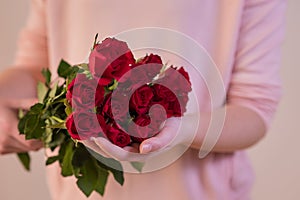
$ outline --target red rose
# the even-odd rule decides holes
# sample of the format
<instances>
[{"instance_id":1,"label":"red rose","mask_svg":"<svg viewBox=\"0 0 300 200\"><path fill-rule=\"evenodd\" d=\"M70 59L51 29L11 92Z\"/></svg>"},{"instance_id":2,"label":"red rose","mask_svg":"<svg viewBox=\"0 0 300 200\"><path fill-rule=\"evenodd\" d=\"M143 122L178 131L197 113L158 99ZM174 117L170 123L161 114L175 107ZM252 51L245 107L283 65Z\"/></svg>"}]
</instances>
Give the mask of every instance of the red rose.
<instances>
[{"instance_id":1,"label":"red rose","mask_svg":"<svg viewBox=\"0 0 300 200\"><path fill-rule=\"evenodd\" d=\"M190 86L191 84L188 73L185 71L183 67L179 67L181 68L177 69L180 74L181 74L188 82ZM191 90L192 89L188 90L191 91Z\"/></svg>"},{"instance_id":2,"label":"red rose","mask_svg":"<svg viewBox=\"0 0 300 200\"><path fill-rule=\"evenodd\" d=\"M178 70L178 68L171 66L164 72L164 74L163 78L158 79L156 82L166 86L167 87L173 92L177 95L179 95L183 93L187 93L191 91L191 85L188 74L181 66Z\"/></svg>"},{"instance_id":3,"label":"red rose","mask_svg":"<svg viewBox=\"0 0 300 200\"><path fill-rule=\"evenodd\" d=\"M150 82L155 76L159 74L163 66L162 60L161 60L160 56L152 54L148 55L150 56L147 55L143 58L141 59L135 64L133 69L139 70L137 72L133 72L136 74L134 76L130 77L130 79L132 82L133 83L140 83L138 82L143 81L142 83L144 84Z\"/></svg>"},{"instance_id":4,"label":"red rose","mask_svg":"<svg viewBox=\"0 0 300 200\"><path fill-rule=\"evenodd\" d=\"M106 135L111 142L116 145L120 147L124 147L130 144L131 142L130 136L126 133L120 129L118 127L116 124L111 124L113 125L107 126Z\"/></svg>"},{"instance_id":5,"label":"red rose","mask_svg":"<svg viewBox=\"0 0 300 200\"><path fill-rule=\"evenodd\" d=\"M151 129L159 131L161 127L161 126L165 121L167 118L167 114L165 109L164 108L164 107L159 106L156 104L153 105L152 104L149 112L149 115L151 119Z\"/></svg>"},{"instance_id":6,"label":"red rose","mask_svg":"<svg viewBox=\"0 0 300 200\"><path fill-rule=\"evenodd\" d=\"M68 132L73 139L81 140L85 140L90 138L91 137L96 137L103 136L104 129L103 131L102 127L105 128L105 122L103 117L99 115L95 116L95 114L93 113L81 111L82 112L77 112L72 114L67 118L66 123L66 127L68 131Z\"/></svg>"},{"instance_id":7,"label":"red rose","mask_svg":"<svg viewBox=\"0 0 300 200\"><path fill-rule=\"evenodd\" d=\"M186 110L186 106L188 99L188 94L191 90L191 85L188 74L182 67L178 69L172 66L166 70L163 77L155 81L155 83L153 86L155 96L153 101L163 106L166 110L168 118L173 116L177 117L178 116L182 116Z\"/></svg>"},{"instance_id":8,"label":"red rose","mask_svg":"<svg viewBox=\"0 0 300 200\"><path fill-rule=\"evenodd\" d=\"M178 115L178 110L180 114L181 112L181 106L178 101L178 97L168 88L162 85L158 84L154 84L152 88L153 88L154 97L153 98L153 104L159 104L164 107L165 110L167 114L168 119L169 118L176 115L177 117Z\"/></svg>"},{"instance_id":9,"label":"red rose","mask_svg":"<svg viewBox=\"0 0 300 200\"><path fill-rule=\"evenodd\" d=\"M170 102L167 104L167 109L166 107L168 117L178 117L182 116L185 111L185 107L185 105L181 105L177 99L176 101ZM182 110L180 109L184 109L184 110Z\"/></svg>"},{"instance_id":10,"label":"red rose","mask_svg":"<svg viewBox=\"0 0 300 200\"><path fill-rule=\"evenodd\" d=\"M105 85L109 84L114 79L118 80L127 72L131 69L135 62L135 60L132 53L125 42L120 41L114 38L107 38L101 43L95 46L89 57L89 68L91 72L94 77L100 78L100 84Z\"/></svg>"},{"instance_id":11,"label":"red rose","mask_svg":"<svg viewBox=\"0 0 300 200\"><path fill-rule=\"evenodd\" d=\"M130 123L128 129L129 133L132 138L133 141L140 143L146 139L147 139L154 136L159 132L159 128L154 126L151 126L150 123L152 119L150 119L150 117L146 115L140 115L134 119L132 123Z\"/></svg>"},{"instance_id":12,"label":"red rose","mask_svg":"<svg viewBox=\"0 0 300 200\"><path fill-rule=\"evenodd\" d=\"M77 74L76 78L69 84L67 91L66 97L70 104L77 107L87 109L91 109L95 107L95 105L98 105L103 101L104 97L104 92L105 92L103 87L97 87L98 85L96 80L94 79L89 79L83 74Z\"/></svg>"},{"instance_id":13,"label":"red rose","mask_svg":"<svg viewBox=\"0 0 300 200\"><path fill-rule=\"evenodd\" d=\"M159 84L154 84L152 87L154 95L154 99L153 101L157 102L162 101L166 101L171 102L176 100L177 98L175 94L168 88L163 85Z\"/></svg>"},{"instance_id":14,"label":"red rose","mask_svg":"<svg viewBox=\"0 0 300 200\"><path fill-rule=\"evenodd\" d=\"M68 131L68 132L73 139L81 140L80 139L80 138L77 131L74 121L73 115L71 114L66 120L66 127Z\"/></svg>"},{"instance_id":15,"label":"red rose","mask_svg":"<svg viewBox=\"0 0 300 200\"><path fill-rule=\"evenodd\" d=\"M123 121L130 118L127 116L128 112L128 104L125 103L128 102L128 101L125 96L109 93L111 94L106 95L106 96L100 111L103 115L104 116L110 120L108 121L116 121L119 123L127 123ZM113 96L113 101L112 99Z\"/></svg>"},{"instance_id":16,"label":"red rose","mask_svg":"<svg viewBox=\"0 0 300 200\"><path fill-rule=\"evenodd\" d=\"M143 85L135 91L132 95L130 99L129 105L131 112L132 113L136 113L140 115L146 114L149 110L149 106L151 103L152 99L154 95L152 90L150 86L146 85Z\"/></svg>"},{"instance_id":17,"label":"red rose","mask_svg":"<svg viewBox=\"0 0 300 200\"><path fill-rule=\"evenodd\" d=\"M155 63L160 64L161 67L163 63L162 64L162 60L160 56L158 55L152 54L152 53L149 55L147 55L136 63L141 64ZM159 70L161 69L156 69Z\"/></svg>"}]
</instances>

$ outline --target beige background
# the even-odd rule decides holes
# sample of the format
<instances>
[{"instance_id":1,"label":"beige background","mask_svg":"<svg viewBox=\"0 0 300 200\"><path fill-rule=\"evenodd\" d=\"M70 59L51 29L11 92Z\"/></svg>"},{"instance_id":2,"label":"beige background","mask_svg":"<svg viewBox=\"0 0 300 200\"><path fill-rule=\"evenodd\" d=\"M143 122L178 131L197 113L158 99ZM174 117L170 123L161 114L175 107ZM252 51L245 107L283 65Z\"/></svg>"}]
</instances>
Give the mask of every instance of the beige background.
<instances>
[{"instance_id":1,"label":"beige background","mask_svg":"<svg viewBox=\"0 0 300 200\"><path fill-rule=\"evenodd\" d=\"M249 150L252 161L257 175L257 179L253 193L253 200L283 200L281 199L290 200L300 199L300 133L299 126L300 124L298 115L300 112L300 78L300 52L298 48L300 47L300 26L299 22L300 18L300 0L290 0L287 15L287 36L283 48L282 76L284 88L284 95L280 104L279 109L272 126L266 138L256 146ZM45 179L44 171L45 171L43 155L43 151L31 154L33 162L30 174L24 170L14 155L0 156L0 200L17 200L22 199L39 200L41 199L46 200L50 199ZM28 12L28 0L0 0L0 37L1 41L0 50L0 69L7 67L12 63L16 46L17 33L24 24L24 21Z\"/></svg>"}]
</instances>

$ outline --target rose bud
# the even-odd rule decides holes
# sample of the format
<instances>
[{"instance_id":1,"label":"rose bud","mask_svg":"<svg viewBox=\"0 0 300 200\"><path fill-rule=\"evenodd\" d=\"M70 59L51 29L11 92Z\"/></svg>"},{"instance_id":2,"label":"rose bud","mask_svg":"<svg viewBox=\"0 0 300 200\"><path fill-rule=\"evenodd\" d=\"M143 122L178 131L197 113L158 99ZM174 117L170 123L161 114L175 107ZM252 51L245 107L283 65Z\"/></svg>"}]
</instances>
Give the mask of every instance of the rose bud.
<instances>
[{"instance_id":1,"label":"rose bud","mask_svg":"<svg viewBox=\"0 0 300 200\"><path fill-rule=\"evenodd\" d=\"M134 66L134 72L133 70L134 75L130 77L130 79L132 82L132 84L142 83L144 84L152 81L154 77L158 75L163 66L160 56L152 54L148 55L139 60L138 61Z\"/></svg>"},{"instance_id":2,"label":"rose bud","mask_svg":"<svg viewBox=\"0 0 300 200\"><path fill-rule=\"evenodd\" d=\"M165 110L167 114L168 119L169 118L173 116L181 116L181 110L181 106L178 99L179 97L174 94L170 89L162 85L158 84L154 84L152 87L154 95L153 100L153 104L158 104L164 107Z\"/></svg>"},{"instance_id":3,"label":"rose bud","mask_svg":"<svg viewBox=\"0 0 300 200\"><path fill-rule=\"evenodd\" d=\"M114 38L107 38L96 46L91 53L89 57L89 68L91 72L94 77L100 78L100 85L107 85L111 83L113 79L119 80L126 72L128 72L135 63L135 60L132 53L125 42L118 40Z\"/></svg>"},{"instance_id":4,"label":"rose bud","mask_svg":"<svg viewBox=\"0 0 300 200\"><path fill-rule=\"evenodd\" d=\"M128 104L125 103L129 101L125 99L127 98L123 96L122 95L109 93L110 94L106 95L105 99L101 108L100 111L105 117L110 119L112 121L123 122L129 119L128 115ZM113 96L113 101L112 99Z\"/></svg>"},{"instance_id":5,"label":"rose bud","mask_svg":"<svg viewBox=\"0 0 300 200\"><path fill-rule=\"evenodd\" d=\"M90 138L91 137L98 137L103 136L104 131L102 127L105 127L105 122L103 117L99 115L97 115L93 113L83 111L79 111L72 114L67 118L66 123L66 127L68 131L68 132L73 139L81 140L85 140Z\"/></svg>"},{"instance_id":6,"label":"rose bud","mask_svg":"<svg viewBox=\"0 0 300 200\"><path fill-rule=\"evenodd\" d=\"M72 81L68 86L66 97L72 107L78 108L81 109L81 108L88 109L92 109L97 105L98 105L103 101L105 92L103 87L97 87L98 85L96 80L94 79L89 79L83 74L77 74L76 78L72 80Z\"/></svg>"},{"instance_id":7,"label":"rose bud","mask_svg":"<svg viewBox=\"0 0 300 200\"><path fill-rule=\"evenodd\" d=\"M115 123L107 127L107 129L105 133L108 139L114 144L120 147L124 147L130 144L131 142L130 136L126 133L120 129L118 127Z\"/></svg>"},{"instance_id":8,"label":"rose bud","mask_svg":"<svg viewBox=\"0 0 300 200\"><path fill-rule=\"evenodd\" d=\"M132 113L137 113L138 115L142 115L147 113L149 110L149 106L151 103L152 99L154 95L151 87L147 85L143 85L135 91L132 95L130 99L129 106Z\"/></svg>"},{"instance_id":9,"label":"rose bud","mask_svg":"<svg viewBox=\"0 0 300 200\"><path fill-rule=\"evenodd\" d=\"M181 94L182 93L187 93L191 91L191 85L188 74L187 73L182 67L178 69L175 67L171 66L164 72L164 76L156 81L154 82L156 83L164 85L164 86L169 88L171 91L177 95Z\"/></svg>"},{"instance_id":10,"label":"rose bud","mask_svg":"<svg viewBox=\"0 0 300 200\"><path fill-rule=\"evenodd\" d=\"M150 117L146 115L141 115L137 117L129 124L128 130L131 137L133 141L140 143L146 139L147 139L154 136L155 135L159 132L159 128L152 125L153 126L149 126L152 119L150 119Z\"/></svg>"}]
</instances>

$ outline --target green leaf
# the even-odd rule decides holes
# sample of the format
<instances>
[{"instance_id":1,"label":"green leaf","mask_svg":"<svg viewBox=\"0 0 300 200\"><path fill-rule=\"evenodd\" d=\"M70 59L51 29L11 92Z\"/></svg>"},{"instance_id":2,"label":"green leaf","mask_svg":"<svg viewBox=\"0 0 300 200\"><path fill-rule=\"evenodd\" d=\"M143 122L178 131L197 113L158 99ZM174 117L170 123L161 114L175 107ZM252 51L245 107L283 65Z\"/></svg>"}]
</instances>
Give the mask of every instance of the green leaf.
<instances>
[{"instance_id":1,"label":"green leaf","mask_svg":"<svg viewBox=\"0 0 300 200\"><path fill-rule=\"evenodd\" d=\"M68 102L66 98L64 102L65 108L65 112L67 115L67 116L71 115L73 111L72 108Z\"/></svg>"},{"instance_id":2,"label":"green leaf","mask_svg":"<svg viewBox=\"0 0 300 200\"><path fill-rule=\"evenodd\" d=\"M79 68L77 66L73 66L72 68L72 70L73 68L72 73L71 72L67 78L70 80L73 80L76 76L78 72L79 74Z\"/></svg>"},{"instance_id":3,"label":"green leaf","mask_svg":"<svg viewBox=\"0 0 300 200\"><path fill-rule=\"evenodd\" d=\"M19 120L18 127L19 131L21 134L25 134L25 138L28 139L41 139L45 132L45 121L42 119L41 119L40 115L43 111L43 104L41 104L39 103L32 106L29 111L24 117Z\"/></svg>"},{"instance_id":4,"label":"green leaf","mask_svg":"<svg viewBox=\"0 0 300 200\"><path fill-rule=\"evenodd\" d=\"M27 113L26 115L22 117L19 121L18 125L18 129L20 134L24 134L25 130L23 129L25 129L25 125L29 115Z\"/></svg>"},{"instance_id":5,"label":"green leaf","mask_svg":"<svg viewBox=\"0 0 300 200\"><path fill-rule=\"evenodd\" d=\"M52 137L53 133L52 129L47 127L47 124L46 126L44 134L45 133L43 136L43 140L44 144L47 144L51 142L52 141Z\"/></svg>"},{"instance_id":6,"label":"green leaf","mask_svg":"<svg viewBox=\"0 0 300 200\"><path fill-rule=\"evenodd\" d=\"M124 183L124 176L123 171L116 170L116 169L111 168L109 169L113 175L115 180L121 185L125 184Z\"/></svg>"},{"instance_id":7,"label":"green leaf","mask_svg":"<svg viewBox=\"0 0 300 200\"><path fill-rule=\"evenodd\" d=\"M71 79L73 79L76 75L77 71L78 73L79 67L77 66L73 66L73 68L70 64L63 60L61 60L61 61L58 68L58 75L63 78L68 79L66 78Z\"/></svg>"},{"instance_id":8,"label":"green leaf","mask_svg":"<svg viewBox=\"0 0 300 200\"><path fill-rule=\"evenodd\" d=\"M25 123L24 133L27 140L30 139L40 139L43 135L45 131L45 125L46 125L44 121L40 119L39 115L29 115Z\"/></svg>"},{"instance_id":9,"label":"green leaf","mask_svg":"<svg viewBox=\"0 0 300 200\"><path fill-rule=\"evenodd\" d=\"M89 150L90 154L100 162L104 165L105 165L107 169L115 169L119 171L123 171L122 165L116 160L112 158L107 158L97 153L90 149Z\"/></svg>"},{"instance_id":10,"label":"green leaf","mask_svg":"<svg viewBox=\"0 0 300 200\"><path fill-rule=\"evenodd\" d=\"M53 133L52 136L52 141L48 143L47 143L44 145L48 148L52 148L50 149L53 150L58 146L62 144L65 140L66 137L64 133L60 130L56 133Z\"/></svg>"},{"instance_id":11,"label":"green leaf","mask_svg":"<svg viewBox=\"0 0 300 200\"><path fill-rule=\"evenodd\" d=\"M49 69L48 68L46 69L42 69L42 73L45 79L46 83L46 85L48 85L49 87L51 80L51 73Z\"/></svg>"},{"instance_id":12,"label":"green leaf","mask_svg":"<svg viewBox=\"0 0 300 200\"><path fill-rule=\"evenodd\" d=\"M43 111L44 105L40 103L38 103L32 106L31 107L29 111L29 114L41 114Z\"/></svg>"},{"instance_id":13,"label":"green leaf","mask_svg":"<svg viewBox=\"0 0 300 200\"><path fill-rule=\"evenodd\" d=\"M74 174L74 176L78 179L80 176L81 178L80 169L80 168L73 167L75 168L73 168Z\"/></svg>"},{"instance_id":14,"label":"green leaf","mask_svg":"<svg viewBox=\"0 0 300 200\"><path fill-rule=\"evenodd\" d=\"M49 157L46 161L46 165L49 165L57 161L58 159L59 161L59 156L51 156L53 157Z\"/></svg>"},{"instance_id":15,"label":"green leaf","mask_svg":"<svg viewBox=\"0 0 300 200\"><path fill-rule=\"evenodd\" d=\"M130 162L133 168L134 167L138 172L142 172L142 168L143 168L145 163L139 162Z\"/></svg>"},{"instance_id":16,"label":"green leaf","mask_svg":"<svg viewBox=\"0 0 300 200\"><path fill-rule=\"evenodd\" d=\"M107 170L104 169L98 165L95 166L97 166L97 170L98 174L96 185L95 187L95 191L99 193L99 194L103 196L104 194L105 188L109 174Z\"/></svg>"},{"instance_id":17,"label":"green leaf","mask_svg":"<svg viewBox=\"0 0 300 200\"><path fill-rule=\"evenodd\" d=\"M94 163L90 158L83 166L81 172L82 172L82 176L79 177L77 181L77 184L81 191L88 197L89 197L92 192L93 192L97 185L98 177L98 172Z\"/></svg>"},{"instance_id":18,"label":"green leaf","mask_svg":"<svg viewBox=\"0 0 300 200\"><path fill-rule=\"evenodd\" d=\"M52 98L54 98L55 97L58 86L58 82L56 82L52 88L49 93L49 97Z\"/></svg>"},{"instance_id":19,"label":"green leaf","mask_svg":"<svg viewBox=\"0 0 300 200\"><path fill-rule=\"evenodd\" d=\"M95 158L98 160L98 164L103 168L109 170L113 175L115 180L121 185L123 185L124 181L123 169L121 163L114 159L110 158L108 158L104 157L90 149L89 150L90 154Z\"/></svg>"},{"instance_id":20,"label":"green leaf","mask_svg":"<svg viewBox=\"0 0 300 200\"><path fill-rule=\"evenodd\" d=\"M58 69L58 74L60 77L67 78L68 76L72 71L72 66L68 63L62 59L60 62Z\"/></svg>"},{"instance_id":21,"label":"green leaf","mask_svg":"<svg viewBox=\"0 0 300 200\"><path fill-rule=\"evenodd\" d=\"M74 152L73 149L73 143L74 142L70 141L65 146L63 157L63 159L61 165L62 169L61 173L64 177L73 175L73 171L72 160Z\"/></svg>"},{"instance_id":22,"label":"green leaf","mask_svg":"<svg viewBox=\"0 0 300 200\"><path fill-rule=\"evenodd\" d=\"M23 165L26 170L29 171L30 169L30 157L28 153L26 152L22 153L18 153L17 155L19 159Z\"/></svg>"},{"instance_id":23,"label":"green leaf","mask_svg":"<svg viewBox=\"0 0 300 200\"><path fill-rule=\"evenodd\" d=\"M45 98L48 91L48 90L47 86L43 83L42 82L38 82L37 87L37 91L38 101L41 103L43 103L44 99Z\"/></svg>"},{"instance_id":24,"label":"green leaf","mask_svg":"<svg viewBox=\"0 0 300 200\"><path fill-rule=\"evenodd\" d=\"M72 161L72 165L77 168L79 168L83 166L85 162L89 159L92 159L91 156L84 146L80 145L79 144L77 148L75 148L73 157Z\"/></svg>"}]
</instances>

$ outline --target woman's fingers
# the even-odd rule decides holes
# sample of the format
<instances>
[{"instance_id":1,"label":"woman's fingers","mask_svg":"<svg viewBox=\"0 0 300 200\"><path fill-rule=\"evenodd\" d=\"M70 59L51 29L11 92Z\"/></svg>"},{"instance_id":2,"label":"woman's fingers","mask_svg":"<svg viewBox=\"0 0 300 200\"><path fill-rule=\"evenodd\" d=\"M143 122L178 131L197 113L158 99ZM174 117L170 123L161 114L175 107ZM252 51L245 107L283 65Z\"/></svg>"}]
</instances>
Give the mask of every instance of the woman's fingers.
<instances>
[{"instance_id":1,"label":"woman's fingers","mask_svg":"<svg viewBox=\"0 0 300 200\"><path fill-rule=\"evenodd\" d=\"M17 128L17 122L13 123L11 123L12 127L11 129L11 133L9 135L16 143L16 145L21 145L22 143L22 148L26 149L28 151L35 151L43 147L43 145L42 141L34 139L28 140L25 139L25 135L20 134Z\"/></svg>"},{"instance_id":2,"label":"woman's fingers","mask_svg":"<svg viewBox=\"0 0 300 200\"><path fill-rule=\"evenodd\" d=\"M140 146L139 149L140 149L140 153L144 154L148 154L146 153L157 151L168 146L175 138L177 136L180 124L180 119L178 118L171 118L169 119L168 119L160 133L153 137L143 141Z\"/></svg>"},{"instance_id":3,"label":"woman's fingers","mask_svg":"<svg viewBox=\"0 0 300 200\"><path fill-rule=\"evenodd\" d=\"M99 137L100 138L95 138L95 143L107 154L111 157L120 161L138 161L143 162L147 160L150 156L151 155L145 155L139 154L136 148L135 147L129 148L131 147L126 147L125 149L122 148L117 146L113 144L105 138ZM128 149L126 150L125 150L126 148Z\"/></svg>"},{"instance_id":4,"label":"woman's fingers","mask_svg":"<svg viewBox=\"0 0 300 200\"><path fill-rule=\"evenodd\" d=\"M122 148L125 149L123 150L134 153L139 153L139 149L135 147L131 146L126 146Z\"/></svg>"},{"instance_id":5,"label":"woman's fingers","mask_svg":"<svg viewBox=\"0 0 300 200\"><path fill-rule=\"evenodd\" d=\"M87 147L100 154L104 156L108 157L110 156L99 147L103 147L105 146L108 148L104 148L107 149L111 147L107 147L109 144L103 146L102 142L96 141L95 142L96 138L93 137L89 140L87 140L79 141ZM134 153L138 153L138 144L135 143L131 146L127 146L123 148L123 150ZM112 144L110 144L113 146L116 146ZM110 143L109 140L108 143ZM121 152L121 149L120 150Z\"/></svg>"},{"instance_id":6,"label":"woman's fingers","mask_svg":"<svg viewBox=\"0 0 300 200\"><path fill-rule=\"evenodd\" d=\"M176 142L176 137L180 129L180 122L181 118L169 118L166 122L164 127L159 134L153 137L143 141L140 145L135 143L130 146L127 146L123 148L117 146L113 144L105 138L100 137L96 138L93 138L93 141L84 142L85 145L102 154L108 155L108 157L111 157L121 161L145 161L151 157L162 151L169 148L166 148L171 145L175 140Z\"/></svg>"},{"instance_id":7,"label":"woman's fingers","mask_svg":"<svg viewBox=\"0 0 300 200\"><path fill-rule=\"evenodd\" d=\"M2 154L15 153L25 152L30 151L30 147L26 145L21 142L20 142L13 137L11 136L7 136L1 143L0 153Z\"/></svg>"},{"instance_id":8,"label":"woman's fingers","mask_svg":"<svg viewBox=\"0 0 300 200\"><path fill-rule=\"evenodd\" d=\"M41 149L43 146L43 142L39 140L31 139L33 140L29 140L25 141L27 143L31 149L35 151Z\"/></svg>"},{"instance_id":9,"label":"woman's fingers","mask_svg":"<svg viewBox=\"0 0 300 200\"><path fill-rule=\"evenodd\" d=\"M11 108L6 104L6 106L0 105L0 153L5 154L10 153L14 153L25 152L35 150L33 151L40 149L43 145L41 141L35 140L25 140L25 136L24 135L20 135L17 128L18 120L16 116L16 110ZM10 106L14 106L18 107L15 103L20 102L22 101L12 100ZM28 104L28 102L19 104L21 107ZM28 101L32 103L32 100Z\"/></svg>"}]
</instances>

